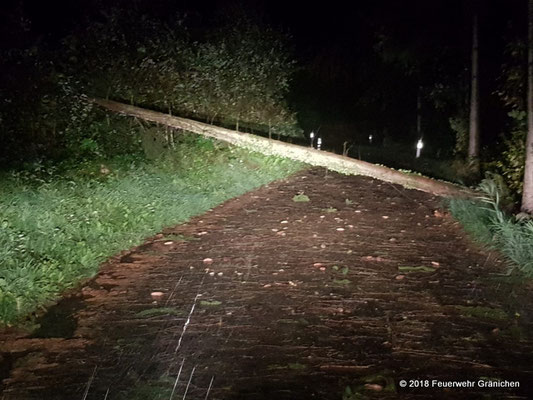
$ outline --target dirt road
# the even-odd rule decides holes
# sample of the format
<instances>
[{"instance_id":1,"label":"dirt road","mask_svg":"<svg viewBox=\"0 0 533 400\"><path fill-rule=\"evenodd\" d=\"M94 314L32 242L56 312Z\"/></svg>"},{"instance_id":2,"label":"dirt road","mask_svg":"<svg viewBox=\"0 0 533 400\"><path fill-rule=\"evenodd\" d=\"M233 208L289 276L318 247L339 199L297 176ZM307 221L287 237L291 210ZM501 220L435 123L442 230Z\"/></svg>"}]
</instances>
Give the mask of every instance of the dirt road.
<instances>
[{"instance_id":1,"label":"dirt road","mask_svg":"<svg viewBox=\"0 0 533 400\"><path fill-rule=\"evenodd\" d=\"M41 328L29 336L2 335L0 366L3 400L92 399L318 399L345 400L401 398L410 399L533 398L533 299L531 286L519 286L500 274L506 271L499 257L473 244L441 206L440 200L427 194L363 177L343 176L315 168L234 199L185 224L164 231L142 245L110 260L95 279L50 310L41 321ZM451 382L468 387L444 388Z\"/></svg>"}]
</instances>

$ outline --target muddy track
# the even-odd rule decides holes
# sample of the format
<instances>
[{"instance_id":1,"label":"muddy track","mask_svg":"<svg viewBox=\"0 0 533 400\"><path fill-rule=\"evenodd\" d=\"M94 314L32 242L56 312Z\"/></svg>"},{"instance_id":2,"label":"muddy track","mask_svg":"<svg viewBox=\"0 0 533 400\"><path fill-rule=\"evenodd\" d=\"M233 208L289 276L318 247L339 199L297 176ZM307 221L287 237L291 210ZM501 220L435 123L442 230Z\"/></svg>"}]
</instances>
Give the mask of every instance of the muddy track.
<instances>
[{"instance_id":1,"label":"muddy track","mask_svg":"<svg viewBox=\"0 0 533 400\"><path fill-rule=\"evenodd\" d=\"M410 399L533 398L533 299L531 287L517 286L503 276L504 264L497 256L471 243L457 224L442 209L439 199L428 194L364 177L343 176L315 168L234 199L183 225L167 229L144 244L110 260L94 280L49 311L38 330L27 336L4 333L1 349L2 400L49 399L320 399L343 400L401 398ZM449 389L424 386L434 382L474 380L474 387ZM519 388L479 388L479 380L519 382ZM421 387L400 388L401 379Z\"/></svg>"}]
</instances>

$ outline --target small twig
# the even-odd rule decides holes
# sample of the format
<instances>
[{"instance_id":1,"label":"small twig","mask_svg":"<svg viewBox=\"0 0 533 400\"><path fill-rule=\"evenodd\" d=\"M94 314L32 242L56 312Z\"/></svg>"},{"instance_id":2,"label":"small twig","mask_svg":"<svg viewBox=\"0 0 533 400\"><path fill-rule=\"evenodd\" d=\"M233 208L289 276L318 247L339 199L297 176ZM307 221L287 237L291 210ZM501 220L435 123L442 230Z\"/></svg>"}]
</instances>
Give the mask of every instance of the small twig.
<instances>
[{"instance_id":1,"label":"small twig","mask_svg":"<svg viewBox=\"0 0 533 400\"><path fill-rule=\"evenodd\" d=\"M182 400L185 400L188 392L189 387L193 377L194 371L195 373L196 366L194 366L191 372L188 383L185 390Z\"/></svg>"},{"instance_id":2,"label":"small twig","mask_svg":"<svg viewBox=\"0 0 533 400\"><path fill-rule=\"evenodd\" d=\"M207 400L214 380L214 376L212 376L207 392L205 397L204 400Z\"/></svg>"},{"instance_id":3,"label":"small twig","mask_svg":"<svg viewBox=\"0 0 533 400\"><path fill-rule=\"evenodd\" d=\"M180 368L173 387L169 400L172 400L173 397L177 386L178 382L180 376L184 365L185 359L186 358L184 358L181 363Z\"/></svg>"},{"instance_id":4,"label":"small twig","mask_svg":"<svg viewBox=\"0 0 533 400\"><path fill-rule=\"evenodd\" d=\"M166 302L165 301L165 306L168 305L169 302L173 296L177 288L180 284L182 280L183 276L184 275L182 275L171 292Z\"/></svg>"},{"instance_id":5,"label":"small twig","mask_svg":"<svg viewBox=\"0 0 533 400\"><path fill-rule=\"evenodd\" d=\"M86 389L83 396L82 400L86 400L87 397L91 386L95 376L98 367L96 365L91 376L88 381Z\"/></svg>"},{"instance_id":6,"label":"small twig","mask_svg":"<svg viewBox=\"0 0 533 400\"><path fill-rule=\"evenodd\" d=\"M226 339L224 344L227 344L232 335L233 331L233 328L228 335L228 337Z\"/></svg>"},{"instance_id":7,"label":"small twig","mask_svg":"<svg viewBox=\"0 0 533 400\"><path fill-rule=\"evenodd\" d=\"M366 366L361 366L341 365L322 365L321 367L320 365L320 370L332 372L347 373L351 373L355 372L366 371L373 367L372 366L364 365Z\"/></svg>"},{"instance_id":8,"label":"small twig","mask_svg":"<svg viewBox=\"0 0 533 400\"><path fill-rule=\"evenodd\" d=\"M192 314L193 314L196 304L198 298L202 295L198 293L195 297L194 301L187 319L184 325L177 345L175 349L175 352L177 352L181 345L181 343L187 328L190 322Z\"/></svg>"}]
</instances>

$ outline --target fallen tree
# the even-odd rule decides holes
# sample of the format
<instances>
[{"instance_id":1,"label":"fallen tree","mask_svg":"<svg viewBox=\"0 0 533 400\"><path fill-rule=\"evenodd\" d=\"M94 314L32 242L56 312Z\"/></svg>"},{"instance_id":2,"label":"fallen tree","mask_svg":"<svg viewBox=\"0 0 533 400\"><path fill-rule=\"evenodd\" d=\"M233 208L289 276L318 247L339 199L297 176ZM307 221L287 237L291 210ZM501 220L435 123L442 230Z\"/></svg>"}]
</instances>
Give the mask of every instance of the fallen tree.
<instances>
[{"instance_id":1,"label":"fallen tree","mask_svg":"<svg viewBox=\"0 0 533 400\"><path fill-rule=\"evenodd\" d=\"M446 197L473 197L476 192L461 186L436 180L422 176L398 171L384 166L373 164L328 152L270 139L246 133L239 132L200 122L113 101L93 97L92 102L111 111L194 133L212 138L267 155L274 155L284 157L303 162L316 166L322 166L341 173L356 175L364 175L388 182Z\"/></svg>"}]
</instances>

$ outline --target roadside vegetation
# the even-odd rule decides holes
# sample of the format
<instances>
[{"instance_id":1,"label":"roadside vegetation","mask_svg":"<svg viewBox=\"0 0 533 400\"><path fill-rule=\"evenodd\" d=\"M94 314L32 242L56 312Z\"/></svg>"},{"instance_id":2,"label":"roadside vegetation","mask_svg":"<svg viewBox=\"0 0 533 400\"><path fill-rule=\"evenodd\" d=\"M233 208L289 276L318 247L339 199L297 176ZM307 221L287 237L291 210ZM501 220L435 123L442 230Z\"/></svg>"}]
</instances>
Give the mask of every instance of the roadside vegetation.
<instances>
[{"instance_id":1,"label":"roadside vegetation","mask_svg":"<svg viewBox=\"0 0 533 400\"><path fill-rule=\"evenodd\" d=\"M220 203L273 180L287 176L302 166L298 163L239 150L175 130L165 129L105 112L88 101L88 97L109 98L244 131L295 138L302 135L294 114L285 100L295 66L285 35L245 17L212 20L208 29L190 28L188 19L181 15L160 15L151 6L147 9L136 3L126 10L103 5L97 18L89 18L58 37L37 38L29 31L24 18L14 19L8 30L9 46L0 46L0 131L3 139L0 151L0 324L13 324L55 300L66 289L95 274L100 263L118 251L132 247L167 226L179 223Z\"/></svg>"},{"instance_id":2,"label":"roadside vegetation","mask_svg":"<svg viewBox=\"0 0 533 400\"><path fill-rule=\"evenodd\" d=\"M514 216L504 210L509 204L505 192L498 180L493 177L485 179L478 188L485 194L475 201L460 199L454 199L450 201L449 208L453 216L463 225L465 230L477 241L493 249L500 251L509 261L509 273L519 270L526 277L533 278L533 220L524 215L523 219L519 218L523 215Z\"/></svg>"},{"instance_id":3,"label":"roadside vegetation","mask_svg":"<svg viewBox=\"0 0 533 400\"><path fill-rule=\"evenodd\" d=\"M159 159L149 162L141 155L118 156L105 160L94 159L77 163L68 162L47 166L36 163L28 165L25 169L3 174L1 178L0 218L0 320L2 324L10 324L51 303L66 289L95 274L100 263L118 251L140 244L145 237L153 235L163 227L182 222L213 207L222 202L273 180L284 177L301 168L300 164L283 159L265 156L218 144L206 139L181 134L179 141Z\"/></svg>"}]
</instances>

